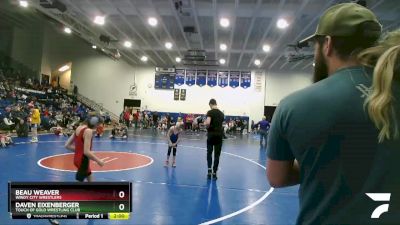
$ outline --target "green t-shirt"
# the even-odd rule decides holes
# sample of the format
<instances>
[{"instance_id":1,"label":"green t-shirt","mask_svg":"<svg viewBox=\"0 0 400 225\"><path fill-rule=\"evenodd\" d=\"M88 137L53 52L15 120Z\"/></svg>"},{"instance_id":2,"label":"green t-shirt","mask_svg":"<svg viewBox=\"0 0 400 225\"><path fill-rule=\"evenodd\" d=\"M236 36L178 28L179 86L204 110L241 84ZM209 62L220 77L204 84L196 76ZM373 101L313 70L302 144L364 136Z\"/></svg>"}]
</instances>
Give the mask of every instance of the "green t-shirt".
<instances>
[{"instance_id":1,"label":"green t-shirt","mask_svg":"<svg viewBox=\"0 0 400 225\"><path fill-rule=\"evenodd\" d=\"M378 144L378 131L369 118L364 106L364 102L372 82L372 70L358 66L338 70L333 75L302 90L295 92L281 101L274 115L268 139L268 157L273 160L289 161L294 159L298 160L300 167L300 210L297 221L298 224L380 224L391 223L400 224L400 140L398 139ZM395 109L398 122L400 118L400 84L393 84L395 100ZM365 193L391 193L390 201L378 202L369 198ZM378 206L389 203L389 211L381 215L379 219L371 219L372 213Z\"/></svg>"}]
</instances>

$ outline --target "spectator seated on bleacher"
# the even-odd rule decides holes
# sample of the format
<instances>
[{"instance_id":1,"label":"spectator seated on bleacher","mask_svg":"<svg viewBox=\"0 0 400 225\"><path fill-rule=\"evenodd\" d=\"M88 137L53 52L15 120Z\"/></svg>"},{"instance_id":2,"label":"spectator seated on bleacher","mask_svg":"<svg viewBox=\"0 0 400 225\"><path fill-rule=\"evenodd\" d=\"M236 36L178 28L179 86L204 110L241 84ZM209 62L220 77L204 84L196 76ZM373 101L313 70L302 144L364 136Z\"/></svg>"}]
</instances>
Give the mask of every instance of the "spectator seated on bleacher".
<instances>
[{"instance_id":1,"label":"spectator seated on bleacher","mask_svg":"<svg viewBox=\"0 0 400 225\"><path fill-rule=\"evenodd\" d=\"M104 123L106 124L110 124L111 122L111 118L108 112L105 112L104 117Z\"/></svg>"},{"instance_id":2,"label":"spectator seated on bleacher","mask_svg":"<svg viewBox=\"0 0 400 225\"><path fill-rule=\"evenodd\" d=\"M18 137L28 137L29 128L27 122L25 120L21 119L16 125L16 132Z\"/></svg>"},{"instance_id":3,"label":"spectator seated on bleacher","mask_svg":"<svg viewBox=\"0 0 400 225\"><path fill-rule=\"evenodd\" d=\"M3 130L11 132L15 129L15 123L7 116L5 116L0 124L0 129Z\"/></svg>"},{"instance_id":4,"label":"spectator seated on bleacher","mask_svg":"<svg viewBox=\"0 0 400 225\"><path fill-rule=\"evenodd\" d=\"M41 128L45 130L49 130L52 126L53 128L53 124L50 123L50 117L47 115L45 115L41 117Z\"/></svg>"},{"instance_id":5,"label":"spectator seated on bleacher","mask_svg":"<svg viewBox=\"0 0 400 225\"><path fill-rule=\"evenodd\" d=\"M70 113L68 112L66 112L63 117L62 123L63 127L67 127L68 123L69 125L70 117Z\"/></svg>"},{"instance_id":6,"label":"spectator seated on bleacher","mask_svg":"<svg viewBox=\"0 0 400 225\"><path fill-rule=\"evenodd\" d=\"M67 127L64 131L69 131L79 125L80 120L85 119L89 108L77 101L75 97L68 96L66 91L58 87L52 87L48 84L40 85L39 80L28 74L23 70L15 69L0 61L1 66L0 77L0 128L4 131L11 131L15 129L19 137L28 136L30 122L30 112L33 107L37 108L42 112L41 125L45 130L49 130L53 127L57 127L57 120L60 127ZM75 115L79 116L76 122Z\"/></svg>"}]
</instances>

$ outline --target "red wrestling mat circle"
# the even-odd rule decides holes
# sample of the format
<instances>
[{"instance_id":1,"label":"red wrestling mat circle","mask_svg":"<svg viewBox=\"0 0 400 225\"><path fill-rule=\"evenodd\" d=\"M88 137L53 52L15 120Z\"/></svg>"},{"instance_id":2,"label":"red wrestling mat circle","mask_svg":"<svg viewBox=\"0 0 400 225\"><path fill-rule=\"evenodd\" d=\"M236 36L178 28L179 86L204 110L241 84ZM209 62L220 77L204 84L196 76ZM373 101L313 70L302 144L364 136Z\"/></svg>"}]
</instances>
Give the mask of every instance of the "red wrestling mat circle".
<instances>
[{"instance_id":1,"label":"red wrestling mat circle","mask_svg":"<svg viewBox=\"0 0 400 225\"><path fill-rule=\"evenodd\" d=\"M97 152L94 152L94 154L105 162L105 165L102 167L98 166L94 161L90 160L92 172L105 172L120 171L136 169L140 168L145 167L153 163L153 159L148 156L136 153L124 152L101 151ZM41 159L37 162L39 166L44 168L53 170L62 171L76 172L76 168L73 163L74 153L67 153L65 154L60 154L46 157Z\"/></svg>"}]
</instances>

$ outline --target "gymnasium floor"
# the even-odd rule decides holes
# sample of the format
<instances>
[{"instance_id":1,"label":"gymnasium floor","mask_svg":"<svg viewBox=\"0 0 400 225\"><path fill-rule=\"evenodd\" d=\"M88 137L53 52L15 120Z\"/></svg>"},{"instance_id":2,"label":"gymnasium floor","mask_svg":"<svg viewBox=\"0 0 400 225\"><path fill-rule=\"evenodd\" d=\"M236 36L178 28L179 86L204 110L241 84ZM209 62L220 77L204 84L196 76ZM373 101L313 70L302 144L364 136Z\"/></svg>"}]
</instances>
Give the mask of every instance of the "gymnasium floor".
<instances>
[{"instance_id":1,"label":"gymnasium floor","mask_svg":"<svg viewBox=\"0 0 400 225\"><path fill-rule=\"evenodd\" d=\"M98 152L103 151L111 151L132 153L146 159L148 163L135 169L107 172L94 172L95 181L131 181L133 185L133 209L129 221L93 220L61 220L62 224L74 225L126 224L276 224L294 224L298 210L297 187L278 189L272 189L266 180L265 171L266 149L260 149L258 137L253 135L242 135L233 136L224 141L219 172L219 180L210 182L206 178L206 162L205 133L186 135L178 148L176 168L164 167L167 146L163 136L160 132L149 130L144 131L131 131L128 140L109 140L106 132L105 137L94 140L93 149ZM0 225L29 224L48 224L48 221L32 220L11 220L7 211L7 181L74 181L74 173L46 168L39 165L38 161L46 157L68 153L63 146L66 138L53 135L41 135L37 144L31 144L28 139L15 138L16 145L0 150ZM123 164L120 157L108 158L107 166L117 166Z\"/></svg>"}]
</instances>

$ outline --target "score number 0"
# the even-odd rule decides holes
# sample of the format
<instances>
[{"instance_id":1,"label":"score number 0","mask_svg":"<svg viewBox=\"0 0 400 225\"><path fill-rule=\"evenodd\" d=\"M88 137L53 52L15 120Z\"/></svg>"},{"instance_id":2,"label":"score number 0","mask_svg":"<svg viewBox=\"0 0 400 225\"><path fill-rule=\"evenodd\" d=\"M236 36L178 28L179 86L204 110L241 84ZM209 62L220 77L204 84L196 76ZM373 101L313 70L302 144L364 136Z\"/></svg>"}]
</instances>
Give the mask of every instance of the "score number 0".
<instances>
[{"instance_id":1,"label":"score number 0","mask_svg":"<svg viewBox=\"0 0 400 225\"><path fill-rule=\"evenodd\" d=\"M125 196L125 192L124 191L120 191L118 195L122 200ZM122 211L124 210L125 206L124 204L119 204L119 210Z\"/></svg>"}]
</instances>

